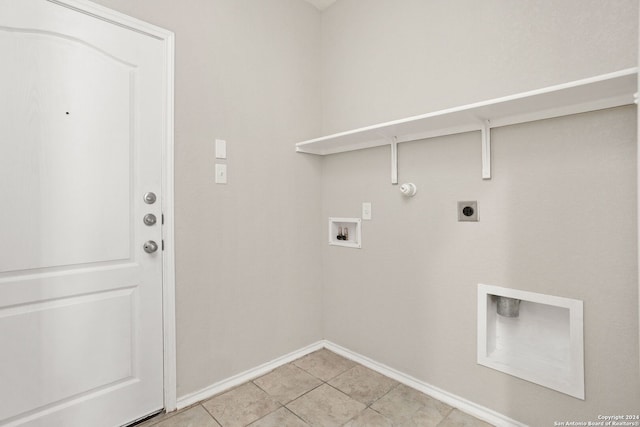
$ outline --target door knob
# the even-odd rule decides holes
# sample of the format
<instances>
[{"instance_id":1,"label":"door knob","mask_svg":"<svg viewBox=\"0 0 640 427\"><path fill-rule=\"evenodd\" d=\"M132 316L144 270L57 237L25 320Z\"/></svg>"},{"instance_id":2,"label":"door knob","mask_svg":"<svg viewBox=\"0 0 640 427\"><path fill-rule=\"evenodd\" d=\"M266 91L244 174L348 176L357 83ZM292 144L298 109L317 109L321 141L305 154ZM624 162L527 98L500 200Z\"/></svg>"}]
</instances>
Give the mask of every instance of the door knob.
<instances>
[{"instance_id":1,"label":"door knob","mask_svg":"<svg viewBox=\"0 0 640 427\"><path fill-rule=\"evenodd\" d=\"M157 251L158 250L158 246L156 242L152 240L148 240L150 241L146 241L143 246L145 252L148 253L153 253Z\"/></svg>"},{"instance_id":2,"label":"door knob","mask_svg":"<svg viewBox=\"0 0 640 427\"><path fill-rule=\"evenodd\" d=\"M155 215L150 213L148 214L147 214L143 217L143 221L147 226L151 226L155 225L157 220Z\"/></svg>"}]
</instances>

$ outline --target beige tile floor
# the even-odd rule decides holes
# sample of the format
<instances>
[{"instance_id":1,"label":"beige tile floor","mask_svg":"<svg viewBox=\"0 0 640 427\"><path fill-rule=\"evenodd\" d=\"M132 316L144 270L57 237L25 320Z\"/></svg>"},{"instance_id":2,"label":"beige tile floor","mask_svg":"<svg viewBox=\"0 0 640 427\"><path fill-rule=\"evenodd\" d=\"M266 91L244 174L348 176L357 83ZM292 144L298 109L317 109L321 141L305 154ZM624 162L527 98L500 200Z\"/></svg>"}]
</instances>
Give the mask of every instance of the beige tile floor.
<instances>
[{"instance_id":1,"label":"beige tile floor","mask_svg":"<svg viewBox=\"0 0 640 427\"><path fill-rule=\"evenodd\" d=\"M486 427L490 425L413 389L327 350L322 349L278 368L265 375L178 412L158 416L136 427L303 427L307 426L334 427L340 426L351 427L423 426L452 427Z\"/></svg>"}]
</instances>

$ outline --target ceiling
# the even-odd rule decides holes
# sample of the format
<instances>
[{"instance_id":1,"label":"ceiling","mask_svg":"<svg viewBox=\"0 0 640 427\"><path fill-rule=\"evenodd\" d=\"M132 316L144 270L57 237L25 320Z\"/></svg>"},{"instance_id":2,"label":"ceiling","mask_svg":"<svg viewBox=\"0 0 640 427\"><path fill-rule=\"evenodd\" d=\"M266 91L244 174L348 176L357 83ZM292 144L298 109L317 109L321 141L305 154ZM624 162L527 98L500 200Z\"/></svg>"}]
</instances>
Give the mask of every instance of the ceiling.
<instances>
[{"instance_id":1,"label":"ceiling","mask_svg":"<svg viewBox=\"0 0 640 427\"><path fill-rule=\"evenodd\" d=\"M315 6L317 9L321 11L327 8L335 2L337 0L304 0L311 4Z\"/></svg>"}]
</instances>

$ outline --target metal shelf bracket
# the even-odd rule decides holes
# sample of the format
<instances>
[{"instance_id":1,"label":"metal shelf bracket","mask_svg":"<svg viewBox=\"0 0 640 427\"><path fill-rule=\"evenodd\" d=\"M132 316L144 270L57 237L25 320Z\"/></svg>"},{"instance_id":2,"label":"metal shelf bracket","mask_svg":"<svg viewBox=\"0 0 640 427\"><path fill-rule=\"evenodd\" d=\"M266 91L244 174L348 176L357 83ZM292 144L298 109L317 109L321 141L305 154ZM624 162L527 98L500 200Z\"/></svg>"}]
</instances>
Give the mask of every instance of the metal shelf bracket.
<instances>
[{"instance_id":1,"label":"metal shelf bracket","mask_svg":"<svg viewBox=\"0 0 640 427\"><path fill-rule=\"evenodd\" d=\"M482 178L485 180L491 180L491 128L489 120L485 120L481 129L482 139Z\"/></svg>"},{"instance_id":2,"label":"metal shelf bracket","mask_svg":"<svg viewBox=\"0 0 640 427\"><path fill-rule=\"evenodd\" d=\"M398 170L397 147L397 137L390 138L391 160L391 185L398 185Z\"/></svg>"}]
</instances>

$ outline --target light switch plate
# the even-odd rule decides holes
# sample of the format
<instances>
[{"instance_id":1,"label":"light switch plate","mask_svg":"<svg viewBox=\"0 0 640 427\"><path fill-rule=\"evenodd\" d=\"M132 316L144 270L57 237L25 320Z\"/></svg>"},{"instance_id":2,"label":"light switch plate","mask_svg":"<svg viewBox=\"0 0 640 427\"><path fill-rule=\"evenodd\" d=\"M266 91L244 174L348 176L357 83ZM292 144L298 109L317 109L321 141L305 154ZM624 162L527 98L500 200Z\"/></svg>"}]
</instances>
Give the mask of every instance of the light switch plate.
<instances>
[{"instance_id":1,"label":"light switch plate","mask_svg":"<svg viewBox=\"0 0 640 427\"><path fill-rule=\"evenodd\" d=\"M215 142L215 154L217 159L225 159L227 158L226 145L226 140L216 139Z\"/></svg>"},{"instance_id":2,"label":"light switch plate","mask_svg":"<svg viewBox=\"0 0 640 427\"><path fill-rule=\"evenodd\" d=\"M371 202L363 202L362 205L362 219L365 220L371 220L372 218L372 206Z\"/></svg>"},{"instance_id":3,"label":"light switch plate","mask_svg":"<svg viewBox=\"0 0 640 427\"><path fill-rule=\"evenodd\" d=\"M216 164L215 167L215 183L220 184L227 184L227 165L225 164Z\"/></svg>"}]
</instances>

